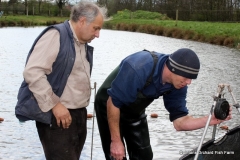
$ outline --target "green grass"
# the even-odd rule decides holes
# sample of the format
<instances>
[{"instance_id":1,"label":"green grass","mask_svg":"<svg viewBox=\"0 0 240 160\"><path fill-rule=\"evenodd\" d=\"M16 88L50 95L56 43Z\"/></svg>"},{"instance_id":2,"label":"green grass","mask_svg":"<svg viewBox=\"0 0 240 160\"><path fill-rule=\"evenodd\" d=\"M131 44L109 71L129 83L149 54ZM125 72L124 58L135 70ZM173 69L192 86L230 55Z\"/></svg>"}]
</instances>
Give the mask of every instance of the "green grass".
<instances>
[{"instance_id":1,"label":"green grass","mask_svg":"<svg viewBox=\"0 0 240 160\"><path fill-rule=\"evenodd\" d=\"M113 19L109 23L115 24L119 23L132 24L138 24L142 25L147 24L166 27L171 28L178 28L186 30L191 30L203 35L213 36L216 35L235 37L236 37L240 38L240 23L232 23L212 22L208 22L188 21L180 21L172 20L166 16L166 15L155 12L141 11L141 10L133 12L132 13L128 10L124 10L122 11L118 11L117 14L113 15Z\"/></svg>"},{"instance_id":2,"label":"green grass","mask_svg":"<svg viewBox=\"0 0 240 160\"><path fill-rule=\"evenodd\" d=\"M124 30L127 31L141 32L176 38L194 40L213 44L222 45L230 47L240 47L240 23L234 23L212 22L206 22L173 20L169 18L165 15L155 12L140 11L132 12L128 10L124 10L122 11L118 11L117 14L113 15L111 20L104 23L104 27L110 29Z\"/></svg>"},{"instance_id":3,"label":"green grass","mask_svg":"<svg viewBox=\"0 0 240 160\"><path fill-rule=\"evenodd\" d=\"M103 28L110 29L123 30L137 32L141 32L182 39L186 39L203 42L231 47L240 47L240 23L209 22L187 21L176 21L171 19L165 15L155 12L151 12L139 10L134 12L130 12L129 10L124 10L122 11L118 11L117 14L113 15L111 20L105 22ZM70 17L58 17L36 16L32 16L18 15L16 16L2 16L0 19L0 27L11 26L46 26L63 22Z\"/></svg>"},{"instance_id":4,"label":"green grass","mask_svg":"<svg viewBox=\"0 0 240 160\"><path fill-rule=\"evenodd\" d=\"M69 17L55 17L37 16L30 16L23 15L11 16L7 15L9 16L2 16L0 19L0 26L42 26L46 25L55 24L63 22L67 19L69 19Z\"/></svg>"},{"instance_id":5,"label":"green grass","mask_svg":"<svg viewBox=\"0 0 240 160\"><path fill-rule=\"evenodd\" d=\"M164 20L171 19L164 14L161 14L157 12L152 12L140 10L138 10L134 12L129 11L129 10L126 9L122 11L118 11L117 14L113 15L113 18L116 19L145 19L160 20Z\"/></svg>"},{"instance_id":6,"label":"green grass","mask_svg":"<svg viewBox=\"0 0 240 160\"><path fill-rule=\"evenodd\" d=\"M136 24L143 25L148 24L150 25L161 26L169 28L178 28L186 30L191 30L203 35L210 36L219 35L232 37L236 37L240 38L240 23L233 23L207 22L184 21L177 21L177 22L174 20L156 20L138 19L114 19L109 21L106 23L110 23L112 25L121 24L119 23L130 24Z\"/></svg>"}]
</instances>

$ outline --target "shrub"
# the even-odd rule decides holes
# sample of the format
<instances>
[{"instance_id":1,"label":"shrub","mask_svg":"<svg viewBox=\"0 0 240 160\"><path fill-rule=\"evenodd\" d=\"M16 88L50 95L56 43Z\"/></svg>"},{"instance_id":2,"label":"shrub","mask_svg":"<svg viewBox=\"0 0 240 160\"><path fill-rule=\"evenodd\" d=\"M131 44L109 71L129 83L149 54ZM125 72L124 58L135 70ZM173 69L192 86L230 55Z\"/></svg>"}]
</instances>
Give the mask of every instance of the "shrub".
<instances>
[{"instance_id":1,"label":"shrub","mask_svg":"<svg viewBox=\"0 0 240 160\"><path fill-rule=\"evenodd\" d=\"M114 29L113 25L114 26L112 23L106 22L103 24L103 28L108 29Z\"/></svg>"},{"instance_id":2,"label":"shrub","mask_svg":"<svg viewBox=\"0 0 240 160\"><path fill-rule=\"evenodd\" d=\"M54 20L50 20L52 21L47 21L46 24L47 26L56 24L58 23Z\"/></svg>"},{"instance_id":3,"label":"shrub","mask_svg":"<svg viewBox=\"0 0 240 160\"><path fill-rule=\"evenodd\" d=\"M171 34L173 38L178 38L179 39L183 38L183 31L182 30L177 28L173 28L171 31L172 33Z\"/></svg>"},{"instance_id":4,"label":"shrub","mask_svg":"<svg viewBox=\"0 0 240 160\"><path fill-rule=\"evenodd\" d=\"M126 10L118 11L117 14L113 15L113 18L116 19L140 19L157 20L167 20L171 19L165 14L163 14L156 12L152 12L148 11L138 10L134 12L133 12L129 10L125 9Z\"/></svg>"},{"instance_id":5,"label":"shrub","mask_svg":"<svg viewBox=\"0 0 240 160\"><path fill-rule=\"evenodd\" d=\"M164 27L160 26L157 26L155 29L155 35L159 35L162 36L164 31Z\"/></svg>"},{"instance_id":6,"label":"shrub","mask_svg":"<svg viewBox=\"0 0 240 160\"><path fill-rule=\"evenodd\" d=\"M234 39L229 37L225 39L223 44L225 45L223 46L232 47L234 46Z\"/></svg>"},{"instance_id":7,"label":"shrub","mask_svg":"<svg viewBox=\"0 0 240 160\"><path fill-rule=\"evenodd\" d=\"M172 34L174 30L173 28L165 28L163 34L163 36L170 37L172 37Z\"/></svg>"},{"instance_id":8,"label":"shrub","mask_svg":"<svg viewBox=\"0 0 240 160\"><path fill-rule=\"evenodd\" d=\"M219 45L223 45L226 38L225 36L214 36L213 44Z\"/></svg>"},{"instance_id":9,"label":"shrub","mask_svg":"<svg viewBox=\"0 0 240 160\"><path fill-rule=\"evenodd\" d=\"M8 21L8 26L17 26L17 25L16 21Z\"/></svg>"},{"instance_id":10,"label":"shrub","mask_svg":"<svg viewBox=\"0 0 240 160\"><path fill-rule=\"evenodd\" d=\"M150 34L154 34L156 29L154 25L145 25L146 27L146 33Z\"/></svg>"},{"instance_id":11,"label":"shrub","mask_svg":"<svg viewBox=\"0 0 240 160\"><path fill-rule=\"evenodd\" d=\"M128 24L126 24L122 23L118 25L118 28L119 30L128 31Z\"/></svg>"},{"instance_id":12,"label":"shrub","mask_svg":"<svg viewBox=\"0 0 240 160\"><path fill-rule=\"evenodd\" d=\"M184 31L183 35L183 39L190 40L192 40L196 34L195 32L190 30L185 30L187 31Z\"/></svg>"},{"instance_id":13,"label":"shrub","mask_svg":"<svg viewBox=\"0 0 240 160\"><path fill-rule=\"evenodd\" d=\"M145 25L141 25L139 26L137 31L143 33L147 33L147 27Z\"/></svg>"},{"instance_id":14,"label":"shrub","mask_svg":"<svg viewBox=\"0 0 240 160\"><path fill-rule=\"evenodd\" d=\"M129 26L128 30L129 28L129 31L136 32L139 26L138 24L129 24L128 28Z\"/></svg>"}]
</instances>

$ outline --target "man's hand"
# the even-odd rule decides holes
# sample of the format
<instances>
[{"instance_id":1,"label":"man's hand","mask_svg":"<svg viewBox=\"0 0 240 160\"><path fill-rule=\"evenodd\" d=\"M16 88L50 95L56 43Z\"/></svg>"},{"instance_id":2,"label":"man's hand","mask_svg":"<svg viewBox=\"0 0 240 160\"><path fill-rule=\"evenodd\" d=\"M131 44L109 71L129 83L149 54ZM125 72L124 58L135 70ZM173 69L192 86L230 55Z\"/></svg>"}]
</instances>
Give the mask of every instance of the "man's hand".
<instances>
[{"instance_id":1,"label":"man's hand","mask_svg":"<svg viewBox=\"0 0 240 160\"><path fill-rule=\"evenodd\" d=\"M112 140L110 147L111 156L115 159L113 160L122 160L125 156L125 150L122 140L121 142L120 127L119 128L120 120L120 109L113 105L112 100L110 96L107 102L107 115L109 127L110 132L111 136L111 142Z\"/></svg>"},{"instance_id":2,"label":"man's hand","mask_svg":"<svg viewBox=\"0 0 240 160\"><path fill-rule=\"evenodd\" d=\"M187 115L182 117L181 117L173 121L173 124L176 130L179 131L186 131L198 129L205 127L207 121L209 117L210 116L205 116L197 118L193 118L192 116ZM210 120L210 125L213 125L218 124L224 121L230 120L232 117L232 107L230 107L229 112L229 113L228 117L224 120L218 120L212 113L211 122Z\"/></svg>"},{"instance_id":3,"label":"man's hand","mask_svg":"<svg viewBox=\"0 0 240 160\"><path fill-rule=\"evenodd\" d=\"M116 160L122 160L125 156L125 148L121 140L119 141L112 141L111 144L110 148L111 156Z\"/></svg>"},{"instance_id":4,"label":"man's hand","mask_svg":"<svg viewBox=\"0 0 240 160\"><path fill-rule=\"evenodd\" d=\"M67 108L59 102L57 105L52 108L52 111L56 119L57 123L57 125L60 127L62 123L62 126L64 129L69 128L70 125L72 121L72 118Z\"/></svg>"},{"instance_id":5,"label":"man's hand","mask_svg":"<svg viewBox=\"0 0 240 160\"><path fill-rule=\"evenodd\" d=\"M216 118L214 114L212 116L210 124L213 125L221 123L225 121L227 121L231 119L232 119L232 107L230 107L229 110L229 114L225 120L220 120Z\"/></svg>"}]
</instances>

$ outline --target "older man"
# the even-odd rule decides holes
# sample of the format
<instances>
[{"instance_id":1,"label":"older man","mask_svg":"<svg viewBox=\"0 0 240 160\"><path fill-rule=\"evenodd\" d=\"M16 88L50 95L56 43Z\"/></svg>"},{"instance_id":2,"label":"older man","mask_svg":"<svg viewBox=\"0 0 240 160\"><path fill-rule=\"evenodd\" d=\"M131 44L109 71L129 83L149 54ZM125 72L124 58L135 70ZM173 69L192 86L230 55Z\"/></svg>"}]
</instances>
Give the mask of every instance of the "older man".
<instances>
[{"instance_id":1,"label":"older man","mask_svg":"<svg viewBox=\"0 0 240 160\"><path fill-rule=\"evenodd\" d=\"M86 108L89 103L91 93L90 78L92 68L93 48L87 44L96 37L98 38L104 21L106 10L91 2L81 2L72 7L70 20L63 23L47 27L38 37L35 41L29 53L23 75L24 79L18 95L18 102L16 108L16 115L21 120L26 120L31 119L36 120L36 124L38 132L44 151L47 160L79 160L82 149L85 142L87 129L86 126L87 113Z\"/></svg>"}]
</instances>

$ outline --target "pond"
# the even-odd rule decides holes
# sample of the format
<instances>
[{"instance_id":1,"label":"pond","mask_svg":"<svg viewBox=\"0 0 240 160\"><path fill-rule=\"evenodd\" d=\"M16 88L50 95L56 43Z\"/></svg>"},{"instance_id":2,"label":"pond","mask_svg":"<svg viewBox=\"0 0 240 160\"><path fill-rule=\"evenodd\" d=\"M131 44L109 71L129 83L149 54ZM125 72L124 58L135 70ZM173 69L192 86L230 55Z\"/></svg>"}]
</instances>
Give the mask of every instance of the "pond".
<instances>
[{"instance_id":1,"label":"pond","mask_svg":"<svg viewBox=\"0 0 240 160\"><path fill-rule=\"evenodd\" d=\"M124 58L130 54L144 49L169 54L180 48L189 48L195 51L199 56L201 63L201 70L197 79L192 81L188 91L187 104L190 114L196 117L208 115L213 102L212 96L216 94L218 83L229 83L238 102L240 101L240 82L239 73L240 67L239 63L240 57L240 53L238 50L220 46L191 41L182 40L147 34L122 31L106 30L103 29L100 34L100 38L93 40L90 45L94 46L94 65L91 80L92 85L96 82L98 89L106 77L120 62ZM22 74L24 67L27 54L33 42L38 35L45 27L21 28L23 27L8 27L0 29L0 115L4 120L0 125L0 159L15 160L27 159L32 160L45 160L43 150L38 137L34 121L28 121L21 124L15 116L15 105L17 101L17 93L23 78ZM192 131L185 131L177 132L174 128L168 117L168 113L163 106L162 97L152 103L147 109L149 127L151 142L154 154L154 160L178 160L181 156L181 151L185 152L189 151L194 147L198 146L204 129ZM88 130L88 135L80 160L89 160L92 152L92 160L103 160L104 156L102 150L96 119L91 118L87 120ZM227 122L220 124L217 129L217 136L223 135L226 131L220 129L220 125L227 125L230 129L235 127L240 124L239 114L235 108L233 108L233 119ZM91 102L87 109L89 113L93 114L94 90L92 90ZM212 128L210 126L204 141L211 139ZM230 103L233 103L232 99L227 90L225 96ZM150 118L151 113L157 113L159 118Z\"/></svg>"}]
</instances>

